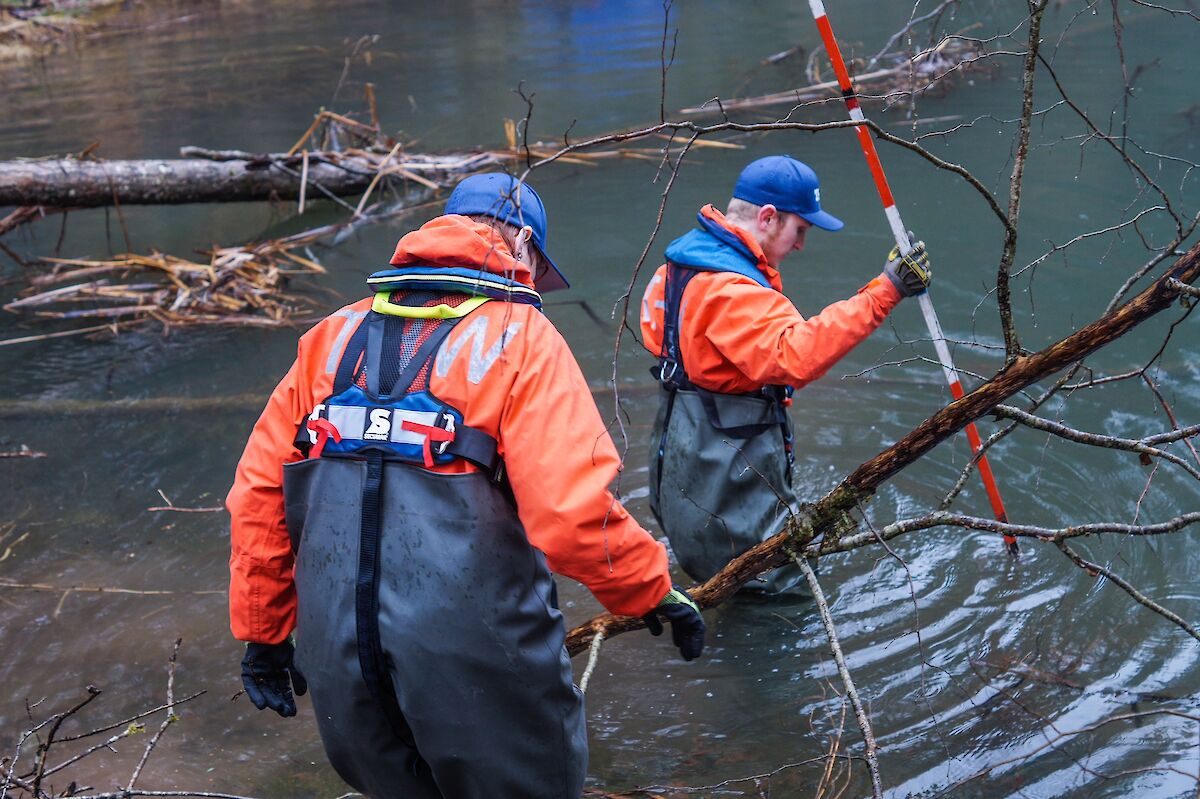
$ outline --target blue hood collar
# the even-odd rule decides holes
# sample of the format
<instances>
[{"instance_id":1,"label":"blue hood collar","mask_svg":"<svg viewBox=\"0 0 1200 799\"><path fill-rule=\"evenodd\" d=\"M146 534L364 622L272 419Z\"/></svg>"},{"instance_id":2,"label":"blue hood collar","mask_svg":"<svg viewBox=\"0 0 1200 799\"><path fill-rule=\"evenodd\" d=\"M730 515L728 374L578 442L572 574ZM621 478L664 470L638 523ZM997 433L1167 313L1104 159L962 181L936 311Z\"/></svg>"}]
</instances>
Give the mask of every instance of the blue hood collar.
<instances>
[{"instance_id":1,"label":"blue hood collar","mask_svg":"<svg viewBox=\"0 0 1200 799\"><path fill-rule=\"evenodd\" d=\"M670 243L665 252L666 259L671 263L699 270L732 272L749 278L766 287L771 287L767 278L758 267L758 260L735 234L701 214L697 214L701 228L692 230Z\"/></svg>"}]
</instances>

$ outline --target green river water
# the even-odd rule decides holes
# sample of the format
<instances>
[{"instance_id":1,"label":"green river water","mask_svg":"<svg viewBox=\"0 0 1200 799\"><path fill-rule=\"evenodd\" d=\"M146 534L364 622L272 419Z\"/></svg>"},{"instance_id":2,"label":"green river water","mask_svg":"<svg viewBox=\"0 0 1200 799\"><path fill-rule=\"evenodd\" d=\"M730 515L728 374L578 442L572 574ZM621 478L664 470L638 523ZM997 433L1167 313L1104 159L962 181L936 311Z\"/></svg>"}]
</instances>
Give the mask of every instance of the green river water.
<instances>
[{"instance_id":1,"label":"green river water","mask_svg":"<svg viewBox=\"0 0 1200 799\"><path fill-rule=\"evenodd\" d=\"M0 348L2 401L45 401L45 413L4 416L0 451L28 445L45 459L0 459L0 580L57 586L109 586L170 594L75 593L0 587L0 751L8 751L26 725L26 702L46 698L40 709L63 709L93 684L105 690L84 722L115 720L162 701L166 660L175 637L183 637L175 691L208 693L182 708L138 784L254 795L335 797L346 789L324 760L309 705L298 718L259 713L238 692L241 646L228 634L225 513L164 514L159 490L179 506L220 505L259 405L245 400L193 411L63 410L62 401L267 395L293 357L297 330L177 329L165 337L153 327L95 341L73 338ZM572 123L574 139L658 119L663 6L649 1L151 3L117 17L129 29L87 36L36 62L0 65L0 159L79 151L96 141L106 158L175 157L180 146L285 151L321 108L361 110L362 83L375 83L385 130L401 131L411 150L458 150L503 145L503 118L521 118L520 84L535 97L531 137L558 140ZM1196 796L1200 646L1180 630L1046 547L1028 543L1018 562L1004 556L997 536L941 527L820 563L849 663L878 734L887 796ZM819 758L828 748L843 705L820 621L810 605L734 602L708 612L709 647L699 662L684 664L666 642L636 631L605 644L586 702L591 746L589 786L621 790L650 785L708 786ZM657 162L612 159L601 166L552 165L530 178L550 209L549 251L574 283L546 307L613 417L610 392L616 323L609 318L655 225L662 188ZM785 291L806 315L852 293L880 270L890 237L854 136L849 130L731 138L745 149L698 149L687 158L634 293L637 298L667 242L691 226L706 201L724 205L739 169L753 157L788 151L822 175L823 205L846 221L844 232L813 232L805 252L784 264ZM904 303L872 338L796 399L797 479L812 499L950 400L915 303ZM1003 229L972 188L899 147L880 146L905 222L928 242L937 272L933 295L961 368L990 376L1001 364L1002 338L993 293ZM1197 482L1166 462L1152 472L1134 456L1019 430L992 451L1012 521L1056 527L1099 520L1149 523L1199 509ZM1101 143L1039 72L1018 267L1086 232L1117 226L1160 203ZM1024 48L1024 3L964 2L943 25L991 42L995 73L974 73L906 110L867 113L905 137L965 126L922 141L935 155L968 168L1006 205ZM802 58L759 63L794 45L820 46L807 5L781 2L678 2L668 26L679 31L665 108L780 90L804 83ZM1131 149L1185 217L1197 212L1196 17L1118 1L1127 69L1138 80L1130 101ZM1102 313L1122 281L1171 235L1165 213L1089 238L1027 270L1013 284L1022 343L1034 350ZM1060 2L1046 15L1044 45L1070 95L1107 130L1121 132L1121 72L1109 3ZM125 209L133 249L185 255L214 243L233 244L325 223L337 209L318 202L301 221L266 203ZM1194 535L1088 541L1079 546L1188 620L1200 619ZM360 297L400 235L434 215L434 208L361 230L335 248L316 248L329 273L305 285L325 311ZM1085 390L1041 410L1073 427L1133 438L1171 428L1161 405L1140 380ZM648 526L646 437L656 408L648 356L627 337L619 353L628 454L621 490L629 507ZM967 443L959 436L887 483L868 507L875 526L935 508L967 461ZM1178 328L1151 375L1182 426L1200 419L1200 337L1191 318ZM873 54L913 8L908 4L832 0L827 5L845 50ZM1145 365L1183 309L1171 309L1088 361L1098 374L1115 374ZM105 256L125 249L115 214L72 213L60 248L65 257ZM125 783L146 736L124 742L116 754L98 753L82 774L98 790ZM813 795L821 765L793 765L770 778L770 797ZM56 219L3 239L21 254L51 254L60 235ZM568 623L599 611L578 584L560 585ZM0 339L54 330L12 313L0 316ZM358 58L332 98L354 41L377 34L369 64ZM954 508L986 515L986 498L974 477ZM760 796L752 780L697 792L715 796ZM801 121L841 120L840 103L796 112ZM1174 710L1062 737L1120 713ZM854 760L847 796L869 795L865 766ZM5 302L20 288L19 270L2 256ZM861 754L853 716L844 718L843 753ZM1023 664L1026 676L996 675L996 666ZM767 122L787 106L736 118Z\"/></svg>"}]
</instances>

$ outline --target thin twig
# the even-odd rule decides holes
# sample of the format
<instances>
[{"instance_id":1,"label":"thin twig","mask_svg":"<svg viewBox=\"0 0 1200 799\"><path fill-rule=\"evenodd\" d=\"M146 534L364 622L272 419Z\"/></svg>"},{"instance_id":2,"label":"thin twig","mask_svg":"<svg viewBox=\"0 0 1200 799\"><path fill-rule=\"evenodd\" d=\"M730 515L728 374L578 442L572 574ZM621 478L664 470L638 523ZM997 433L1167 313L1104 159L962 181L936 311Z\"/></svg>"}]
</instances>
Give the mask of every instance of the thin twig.
<instances>
[{"instance_id":1,"label":"thin twig","mask_svg":"<svg viewBox=\"0 0 1200 799\"><path fill-rule=\"evenodd\" d=\"M872 783L872 794L875 799L882 799L883 794L877 758L877 746L869 720L864 710L843 655L832 617L820 585L806 558L793 552L790 556L804 574L812 593L829 641L831 651L851 703L864 738L866 750L865 755Z\"/></svg>"},{"instance_id":2,"label":"thin twig","mask_svg":"<svg viewBox=\"0 0 1200 799\"><path fill-rule=\"evenodd\" d=\"M1104 566L1085 560L1067 545L1066 541L1060 540L1055 542L1057 547L1078 566L1094 577L1102 575L1123 590L1136 601L1179 627L1200 642L1200 631L1172 611L1153 601L1131 584Z\"/></svg>"},{"instance_id":3,"label":"thin twig","mask_svg":"<svg viewBox=\"0 0 1200 799\"><path fill-rule=\"evenodd\" d=\"M176 638L168 665L168 675L166 693L166 716L156 732L147 745L125 788L127 794L132 791L137 780L150 755L166 730L177 718L174 713L175 702L174 697L174 683L178 651L182 642L182 638Z\"/></svg>"}]
</instances>

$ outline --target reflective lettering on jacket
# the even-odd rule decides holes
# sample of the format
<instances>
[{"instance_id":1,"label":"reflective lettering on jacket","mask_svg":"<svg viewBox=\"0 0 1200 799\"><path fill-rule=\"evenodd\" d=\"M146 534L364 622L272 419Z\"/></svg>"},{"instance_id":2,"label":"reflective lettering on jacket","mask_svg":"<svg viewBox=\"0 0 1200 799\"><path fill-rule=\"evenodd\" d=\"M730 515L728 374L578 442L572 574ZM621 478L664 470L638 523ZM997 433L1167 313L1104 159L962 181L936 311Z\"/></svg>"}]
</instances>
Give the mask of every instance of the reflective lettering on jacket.
<instances>
[{"instance_id":1,"label":"reflective lettering on jacket","mask_svg":"<svg viewBox=\"0 0 1200 799\"><path fill-rule=\"evenodd\" d=\"M522 322L511 322L485 353L484 349L488 328L488 321L485 317L471 320L466 328L449 342L439 351L435 364L435 373L440 377L446 376L455 360L469 341L471 345L467 375L470 382L476 384L480 383L521 329Z\"/></svg>"},{"instance_id":2,"label":"reflective lettering on jacket","mask_svg":"<svg viewBox=\"0 0 1200 799\"><path fill-rule=\"evenodd\" d=\"M665 302L661 299L655 300L653 306L657 313L651 313L650 306L650 297L659 291L658 286L664 282L664 275L656 272L647 288L641 303L641 321L644 326L648 326L652 330L658 330L658 321L662 316L665 310Z\"/></svg>"}]
</instances>

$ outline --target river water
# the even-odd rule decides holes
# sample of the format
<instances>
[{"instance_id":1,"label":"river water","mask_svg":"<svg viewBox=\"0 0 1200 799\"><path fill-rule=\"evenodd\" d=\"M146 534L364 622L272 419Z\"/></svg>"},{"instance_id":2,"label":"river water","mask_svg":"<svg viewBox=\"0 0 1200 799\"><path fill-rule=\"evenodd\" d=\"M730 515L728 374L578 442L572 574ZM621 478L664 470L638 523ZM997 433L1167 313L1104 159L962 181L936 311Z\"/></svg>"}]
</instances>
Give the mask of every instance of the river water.
<instances>
[{"instance_id":1,"label":"river water","mask_svg":"<svg viewBox=\"0 0 1200 799\"><path fill-rule=\"evenodd\" d=\"M39 412L4 417L0 450L26 445L48 457L0 460L0 579L55 588L105 586L155 594L0 588L0 740L7 749L26 725L26 702L45 700L33 715L67 707L90 683L106 691L73 728L116 720L162 701L170 642L182 636L176 693L208 692L186 706L146 766L141 786L276 796L336 797L345 788L325 762L307 702L293 721L256 711L237 693L240 647L227 632L228 518L222 513L150 513L150 506L218 506L260 404L293 357L296 330L149 329L94 341L68 338L0 349L0 396L44 403ZM161 3L116 18L127 30L86 37L37 63L0 66L0 158L76 152L97 141L104 158L173 157L181 144L260 151L287 150L321 107L361 110L363 82L375 83L384 127L428 151L502 145L504 119L523 116L517 85L533 96L532 138L577 138L658 119L664 8L658 2L302 2ZM938 528L895 541L892 554L872 549L821 561L821 573L849 663L873 719L888 796L1195 796L1200 751L1196 720L1200 649L1188 635L1072 565L1052 547L1027 544L1019 561L1007 559L996 535ZM606 643L587 697L592 787L709 786L700 795L810 796L819 790L822 756L839 736L842 755L863 750L812 605L732 602L707 613L710 643L702 661L684 665L667 643L638 631ZM655 161L624 160L540 169L532 179L550 209L549 249L575 286L547 306L612 417L613 310L653 229L663 183ZM784 269L785 291L806 315L853 292L880 270L889 235L852 133L742 135L742 150L697 149L678 175L647 269L706 201L723 205L739 169L753 157L786 151L818 168L826 207L847 221L843 233L816 233ZM948 401L916 304L904 303L872 338L796 399L798 481L812 499ZM998 445L992 457L1012 521L1030 524L1160 521L1198 508L1197 484L1176 468L1023 430ZM929 243L937 274L934 297L961 368L990 375L999 366L1002 342L992 294L1003 229L963 181L898 148L881 147L906 222ZM1080 123L1042 73L1021 226L1018 267L1081 234L1117 225L1160 203ZM820 46L804 4L688 2L670 10L669 29L679 31L665 96L668 111L720 97L776 91L804 83L802 58L761 65L772 52ZM1131 148L1186 216L1200 199L1186 161L1197 160L1194 18L1121 3L1123 55L1137 82L1130 103ZM1097 316L1124 280L1171 231L1158 210L1133 227L1087 239L1023 273L1013 287L1023 344L1035 350ZM998 56L995 74L976 73L911 108L872 114L901 136L965 127L922 142L941 158L968 166L1005 204L1020 91L1018 56ZM1120 132L1122 79L1110 4L1061 2L1046 17L1044 38L1064 85L1103 128ZM290 209L261 204L124 209L133 249L180 253L317 225L337 215L319 203L299 222ZM1190 621L1200 618L1196 555L1188 535L1081 542L1078 547ZM1078 428L1133 438L1170 428L1162 406L1140 381L1124 381L1049 404L1042 413ZM396 239L434 214L427 208L316 252L330 272L305 287L326 311L363 295L363 277L384 264ZM648 525L645 442L656 401L645 355L626 337L618 359L629 451L621 488L631 510ZM884 485L866 512L875 526L934 508L968 459L960 436ZM1185 320L1150 374L1183 426L1200 418L1200 344ZM908 4L830 2L831 19L849 54L873 54L909 16ZM99 257L126 249L115 214L71 213L60 245L63 255ZM1088 361L1100 375L1145 365L1182 309L1173 309ZM1025 4L964 3L946 26L986 38L1019 28ZM146 736L92 757L77 778L102 790L126 782ZM4 241L25 254L51 254L61 233L56 219ZM568 622L580 623L599 609L584 589L561 581ZM834 771L849 796L870 793L863 763ZM954 508L986 516L986 498L974 477ZM213 399L177 407L112 405L118 399ZM6 313L2 339L48 330ZM335 98L345 58L363 35L379 37L352 65ZM805 122L843 118L833 105L798 113ZM1024 27L990 48L1023 52ZM761 122L787 110L766 109L740 118Z\"/></svg>"}]
</instances>

